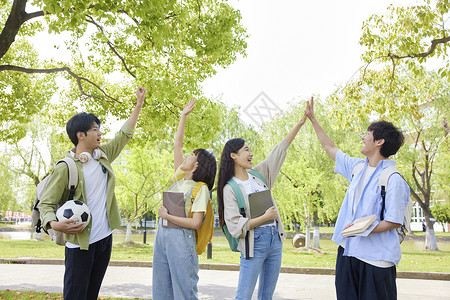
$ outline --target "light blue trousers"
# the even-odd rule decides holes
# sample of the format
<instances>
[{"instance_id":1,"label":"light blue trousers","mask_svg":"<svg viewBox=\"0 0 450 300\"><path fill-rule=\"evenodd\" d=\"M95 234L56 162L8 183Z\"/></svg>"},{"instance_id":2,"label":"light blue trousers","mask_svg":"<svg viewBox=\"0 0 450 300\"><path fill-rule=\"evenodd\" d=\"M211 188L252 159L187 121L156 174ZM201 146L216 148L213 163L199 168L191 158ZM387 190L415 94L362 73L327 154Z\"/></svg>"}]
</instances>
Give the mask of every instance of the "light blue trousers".
<instances>
[{"instance_id":1,"label":"light blue trousers","mask_svg":"<svg viewBox=\"0 0 450 300\"><path fill-rule=\"evenodd\" d=\"M279 236L277 226L269 226L267 227L258 227L254 229L254 257L247 260L241 252L240 265L240 269L238 287L235 300L246 300L251 298L259 275L258 300L265 300L272 299L275 289L281 267L282 249L282 243Z\"/></svg>"},{"instance_id":2,"label":"light blue trousers","mask_svg":"<svg viewBox=\"0 0 450 300\"><path fill-rule=\"evenodd\" d=\"M185 300L198 299L197 284L199 279L198 274L199 268L196 250L195 232L190 229L167 228L162 226L160 218L154 242L153 255L153 269L152 292L153 300L169 300L174 299L178 300L185 299Z\"/></svg>"}]
</instances>

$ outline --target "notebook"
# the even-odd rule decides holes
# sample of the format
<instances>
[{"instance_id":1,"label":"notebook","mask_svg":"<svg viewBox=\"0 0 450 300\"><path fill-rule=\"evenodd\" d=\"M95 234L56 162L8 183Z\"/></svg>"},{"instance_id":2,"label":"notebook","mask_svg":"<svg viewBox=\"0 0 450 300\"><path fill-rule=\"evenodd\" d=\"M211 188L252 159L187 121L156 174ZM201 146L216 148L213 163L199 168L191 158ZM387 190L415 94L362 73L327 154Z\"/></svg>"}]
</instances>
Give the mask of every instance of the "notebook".
<instances>
[{"instance_id":1,"label":"notebook","mask_svg":"<svg viewBox=\"0 0 450 300\"><path fill-rule=\"evenodd\" d=\"M267 209L273 206L271 194L270 190L264 190L266 191L262 191L254 193L248 194L248 198L249 202L250 210L251 217L252 219L260 216L264 214ZM262 225L270 224L274 222L273 220L268 220L261 224Z\"/></svg>"},{"instance_id":2,"label":"notebook","mask_svg":"<svg viewBox=\"0 0 450 300\"><path fill-rule=\"evenodd\" d=\"M360 218L359 218L353 221L353 226L346 228L348 229L343 230L341 234L344 236L351 236L360 233L364 232L377 218L376 215L372 215Z\"/></svg>"},{"instance_id":3,"label":"notebook","mask_svg":"<svg viewBox=\"0 0 450 300\"><path fill-rule=\"evenodd\" d=\"M163 206L167 208L169 214L172 215L181 217L185 217L185 211L184 194L180 192L163 192ZM171 222L167 220L163 219L162 224L164 227L175 228L184 228Z\"/></svg>"}]
</instances>

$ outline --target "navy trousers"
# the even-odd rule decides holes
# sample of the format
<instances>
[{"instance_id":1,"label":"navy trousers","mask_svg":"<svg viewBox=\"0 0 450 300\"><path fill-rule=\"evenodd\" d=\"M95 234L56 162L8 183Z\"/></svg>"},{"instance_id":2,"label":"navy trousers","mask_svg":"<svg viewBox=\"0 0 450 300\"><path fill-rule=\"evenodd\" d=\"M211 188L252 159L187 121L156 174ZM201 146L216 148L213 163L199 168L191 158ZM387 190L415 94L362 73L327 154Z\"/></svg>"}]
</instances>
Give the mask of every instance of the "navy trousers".
<instances>
[{"instance_id":1,"label":"navy trousers","mask_svg":"<svg viewBox=\"0 0 450 300\"><path fill-rule=\"evenodd\" d=\"M65 300L84 300L82 299L93 300L97 299L103 278L110 260L112 245L112 234L101 240L89 245L89 250L80 250L80 248L65 248L65 265L64 284L63 295Z\"/></svg>"},{"instance_id":2,"label":"navy trousers","mask_svg":"<svg viewBox=\"0 0 450 300\"><path fill-rule=\"evenodd\" d=\"M337 300L393 300L397 299L396 278L396 267L394 266L387 268L377 267L362 261L354 257L343 256L344 248L339 245L336 263L335 282Z\"/></svg>"}]
</instances>

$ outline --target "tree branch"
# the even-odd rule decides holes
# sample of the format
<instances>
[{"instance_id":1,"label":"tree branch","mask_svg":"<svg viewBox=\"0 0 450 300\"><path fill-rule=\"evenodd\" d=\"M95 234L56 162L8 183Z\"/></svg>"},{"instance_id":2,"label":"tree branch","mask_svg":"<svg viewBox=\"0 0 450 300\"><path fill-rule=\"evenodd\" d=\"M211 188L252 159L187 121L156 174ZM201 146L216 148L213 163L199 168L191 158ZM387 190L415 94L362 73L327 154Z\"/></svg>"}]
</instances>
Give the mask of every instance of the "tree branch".
<instances>
[{"instance_id":1,"label":"tree branch","mask_svg":"<svg viewBox=\"0 0 450 300\"><path fill-rule=\"evenodd\" d=\"M122 9L117 10L118 13L122 13L127 15L137 26L140 30L140 27L141 29L139 21L135 18L131 17L129 13L126 11ZM145 39L149 41L152 45L153 48L155 44L153 40L149 37L145 37Z\"/></svg>"},{"instance_id":2,"label":"tree branch","mask_svg":"<svg viewBox=\"0 0 450 300\"><path fill-rule=\"evenodd\" d=\"M105 37L107 44L112 52L122 61L122 64L128 73L134 78L136 78L136 76L128 67L124 59L117 51L114 46L107 37L104 31L102 26L101 26L97 23L95 21L92 16L86 15L89 19L87 20L86 21L96 26L97 28L102 34Z\"/></svg>"},{"instance_id":3,"label":"tree branch","mask_svg":"<svg viewBox=\"0 0 450 300\"><path fill-rule=\"evenodd\" d=\"M122 103L122 102L114 98L109 95L101 88L96 84L88 79L77 75L68 67L57 68L45 69L30 69L18 66L10 65L0 65L0 71L11 71L22 72L30 74L39 74L37 73L45 74L49 74L61 72L66 72L76 80L79 89L82 96L99 100L103 100L109 102L113 102ZM105 97L101 97L87 93L82 86L82 81L89 83L102 93Z\"/></svg>"},{"instance_id":4,"label":"tree branch","mask_svg":"<svg viewBox=\"0 0 450 300\"><path fill-rule=\"evenodd\" d=\"M25 22L33 18L44 16L45 14L47 14L42 11L35 11L37 12L30 13L26 13L25 18L24 16L23 22Z\"/></svg>"},{"instance_id":5,"label":"tree branch","mask_svg":"<svg viewBox=\"0 0 450 300\"><path fill-rule=\"evenodd\" d=\"M387 56L391 58L397 59L410 58L417 58L421 57L423 58L428 56L434 52L437 45L440 44L444 44L448 42L450 42L450 37L444 37L444 38L432 40L431 45L428 50L428 51L416 54L398 55L391 53L390 52Z\"/></svg>"}]
</instances>

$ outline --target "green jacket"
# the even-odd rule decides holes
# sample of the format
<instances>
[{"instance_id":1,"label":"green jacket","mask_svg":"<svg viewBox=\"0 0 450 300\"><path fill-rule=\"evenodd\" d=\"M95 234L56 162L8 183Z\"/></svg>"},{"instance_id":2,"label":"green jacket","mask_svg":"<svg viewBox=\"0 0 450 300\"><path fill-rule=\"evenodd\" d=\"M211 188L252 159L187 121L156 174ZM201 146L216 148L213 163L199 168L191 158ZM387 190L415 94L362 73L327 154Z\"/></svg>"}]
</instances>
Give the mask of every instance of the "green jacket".
<instances>
[{"instance_id":1,"label":"green jacket","mask_svg":"<svg viewBox=\"0 0 450 300\"><path fill-rule=\"evenodd\" d=\"M122 150L132 137L133 131L126 121L116 136L109 142L99 147L106 155L106 158L102 156L99 161L106 169L108 173L107 186L107 197L106 201L107 211L107 216L110 228L115 229L121 225L121 220L117 201L114 193L115 187L115 176L111 164L119 155ZM46 229L50 229L50 221L56 221L55 208L61 199L67 200L69 191L68 186L68 169L66 163L56 164L44 193L41 201L38 206L43 226ZM81 250L87 250L89 247L89 242L92 220L85 229L81 233L75 234L64 234L65 240L71 243L79 245ZM77 165L79 181L75 192L74 199L78 199L87 204L82 163L78 159L74 159ZM67 157L71 157L69 150L66 154Z\"/></svg>"}]
</instances>

